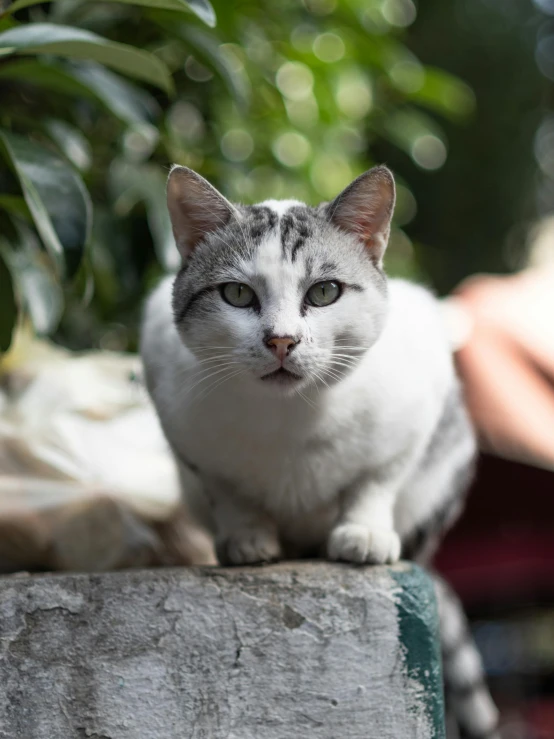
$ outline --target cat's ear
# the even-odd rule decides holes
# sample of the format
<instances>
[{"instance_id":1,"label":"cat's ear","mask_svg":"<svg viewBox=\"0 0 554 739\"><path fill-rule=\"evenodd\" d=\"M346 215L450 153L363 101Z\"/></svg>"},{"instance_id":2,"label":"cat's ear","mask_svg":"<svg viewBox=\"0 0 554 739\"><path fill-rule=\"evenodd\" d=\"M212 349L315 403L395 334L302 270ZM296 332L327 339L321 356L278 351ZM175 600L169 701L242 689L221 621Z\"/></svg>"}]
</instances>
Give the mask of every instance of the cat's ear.
<instances>
[{"instance_id":1,"label":"cat's ear","mask_svg":"<svg viewBox=\"0 0 554 739\"><path fill-rule=\"evenodd\" d=\"M219 228L224 227L237 212L233 205L228 201L208 182L198 174L189 168L175 165L170 172L167 185L167 202L176 244L182 258L185 260L204 235Z\"/></svg>"},{"instance_id":2,"label":"cat's ear","mask_svg":"<svg viewBox=\"0 0 554 739\"><path fill-rule=\"evenodd\" d=\"M326 208L328 217L333 223L342 229L358 236L366 245L372 256L377 262L381 261L389 239L391 220L395 203L395 187L393 175L386 166L376 166L363 174L356 179L331 202Z\"/></svg>"}]
</instances>

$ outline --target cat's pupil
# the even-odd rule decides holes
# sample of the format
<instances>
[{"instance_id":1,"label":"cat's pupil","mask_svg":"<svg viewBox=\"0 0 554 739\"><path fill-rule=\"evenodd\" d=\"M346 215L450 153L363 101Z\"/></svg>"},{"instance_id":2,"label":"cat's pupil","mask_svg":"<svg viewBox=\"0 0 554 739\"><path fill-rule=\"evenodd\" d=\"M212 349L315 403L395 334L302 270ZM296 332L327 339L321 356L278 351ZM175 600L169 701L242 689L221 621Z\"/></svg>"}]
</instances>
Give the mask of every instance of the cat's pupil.
<instances>
[{"instance_id":1,"label":"cat's pupil","mask_svg":"<svg viewBox=\"0 0 554 739\"><path fill-rule=\"evenodd\" d=\"M235 307L244 308L252 306L254 304L256 297L254 291L246 284L234 282L230 282L223 285L221 289L221 293L224 300L231 305Z\"/></svg>"},{"instance_id":2,"label":"cat's pupil","mask_svg":"<svg viewBox=\"0 0 554 739\"><path fill-rule=\"evenodd\" d=\"M334 281L326 281L317 283L309 289L306 296L306 300L308 304L317 307L321 307L329 305L336 301L340 296L340 287L338 283Z\"/></svg>"}]
</instances>

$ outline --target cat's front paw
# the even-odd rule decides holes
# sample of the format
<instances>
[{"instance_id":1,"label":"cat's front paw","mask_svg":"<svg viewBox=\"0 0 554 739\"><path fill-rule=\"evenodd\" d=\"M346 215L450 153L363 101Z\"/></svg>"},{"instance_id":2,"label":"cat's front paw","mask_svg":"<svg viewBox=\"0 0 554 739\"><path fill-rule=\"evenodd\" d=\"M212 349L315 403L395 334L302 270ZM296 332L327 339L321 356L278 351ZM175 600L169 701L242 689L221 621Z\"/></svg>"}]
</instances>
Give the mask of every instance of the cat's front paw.
<instances>
[{"instance_id":1,"label":"cat's front paw","mask_svg":"<svg viewBox=\"0 0 554 739\"><path fill-rule=\"evenodd\" d=\"M331 532L328 543L328 555L330 559L357 563L388 564L397 562L400 557L401 544L399 536L392 530L380 528L370 528L359 524L345 523L338 526Z\"/></svg>"},{"instance_id":2,"label":"cat's front paw","mask_svg":"<svg viewBox=\"0 0 554 739\"><path fill-rule=\"evenodd\" d=\"M265 529L251 528L253 529L243 529L227 536L219 538L216 543L218 559L221 565L241 565L267 563L279 560L282 555L281 545L275 533Z\"/></svg>"}]
</instances>

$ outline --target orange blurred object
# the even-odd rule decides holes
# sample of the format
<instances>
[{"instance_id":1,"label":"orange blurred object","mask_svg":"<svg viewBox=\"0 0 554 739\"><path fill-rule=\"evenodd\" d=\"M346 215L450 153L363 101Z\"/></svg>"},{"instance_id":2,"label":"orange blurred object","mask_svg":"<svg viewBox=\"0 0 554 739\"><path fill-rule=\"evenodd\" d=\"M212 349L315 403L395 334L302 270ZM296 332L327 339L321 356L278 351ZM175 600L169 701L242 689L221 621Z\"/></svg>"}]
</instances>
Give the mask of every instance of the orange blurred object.
<instances>
[{"instance_id":1,"label":"orange blurred object","mask_svg":"<svg viewBox=\"0 0 554 739\"><path fill-rule=\"evenodd\" d=\"M470 328L467 339L456 355L459 371L465 386L467 401L484 449L504 457L554 470L554 267L531 268L513 276L475 276L461 284L448 302L465 312Z\"/></svg>"}]
</instances>

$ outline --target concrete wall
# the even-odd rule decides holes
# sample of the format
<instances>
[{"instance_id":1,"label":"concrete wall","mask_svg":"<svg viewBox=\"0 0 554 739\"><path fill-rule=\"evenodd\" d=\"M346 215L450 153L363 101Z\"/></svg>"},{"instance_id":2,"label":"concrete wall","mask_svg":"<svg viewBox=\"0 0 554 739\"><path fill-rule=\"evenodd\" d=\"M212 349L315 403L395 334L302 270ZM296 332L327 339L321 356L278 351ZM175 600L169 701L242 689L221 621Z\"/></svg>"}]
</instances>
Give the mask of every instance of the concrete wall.
<instances>
[{"instance_id":1,"label":"concrete wall","mask_svg":"<svg viewBox=\"0 0 554 739\"><path fill-rule=\"evenodd\" d=\"M444 739L441 678L436 639L436 616L432 585L422 571L408 565L385 568L359 568L321 563L292 563L263 568L219 569L166 569L93 575L55 575L0 578L0 738L14 739L307 739Z\"/></svg>"}]
</instances>

